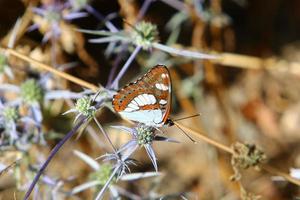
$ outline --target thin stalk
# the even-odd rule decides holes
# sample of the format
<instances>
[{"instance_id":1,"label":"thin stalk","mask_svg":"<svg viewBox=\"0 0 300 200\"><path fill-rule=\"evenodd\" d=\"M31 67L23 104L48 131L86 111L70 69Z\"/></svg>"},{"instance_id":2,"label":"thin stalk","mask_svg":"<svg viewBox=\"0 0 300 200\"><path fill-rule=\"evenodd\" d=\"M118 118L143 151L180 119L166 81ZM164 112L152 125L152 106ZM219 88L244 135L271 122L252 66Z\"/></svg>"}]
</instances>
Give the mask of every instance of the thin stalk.
<instances>
[{"instance_id":1,"label":"thin stalk","mask_svg":"<svg viewBox=\"0 0 300 200\"><path fill-rule=\"evenodd\" d=\"M105 19L105 17L91 6L90 5L86 5L85 8L86 10L96 17L99 21L103 21L106 27L112 32L118 32L118 30L110 21Z\"/></svg>"},{"instance_id":2,"label":"thin stalk","mask_svg":"<svg viewBox=\"0 0 300 200\"><path fill-rule=\"evenodd\" d=\"M105 191L109 185L116 174L120 168L121 166L121 164L119 164L114 170L108 180L102 188L100 192L98 194L95 200L100 200L104 194Z\"/></svg>"},{"instance_id":3,"label":"thin stalk","mask_svg":"<svg viewBox=\"0 0 300 200\"><path fill-rule=\"evenodd\" d=\"M136 46L136 47L131 55L126 62L117 76L111 85L111 88L116 89L118 88L119 82L119 81L121 78L125 73L132 62L138 53L141 49L143 47L139 46Z\"/></svg>"},{"instance_id":4,"label":"thin stalk","mask_svg":"<svg viewBox=\"0 0 300 200\"><path fill-rule=\"evenodd\" d=\"M145 14L153 0L145 0L138 14L136 22L139 22L145 15Z\"/></svg>"},{"instance_id":5,"label":"thin stalk","mask_svg":"<svg viewBox=\"0 0 300 200\"><path fill-rule=\"evenodd\" d=\"M5 48L1 48L0 46L0 50L5 52L6 51L11 55L12 55L30 63L33 64L33 67L36 67L52 73L58 76L77 84L85 88L87 88L95 92L99 90L99 87L92 84L83 80L66 73L58 70L50 66L40 62L27 56L20 53L12 49Z\"/></svg>"},{"instance_id":6,"label":"thin stalk","mask_svg":"<svg viewBox=\"0 0 300 200\"><path fill-rule=\"evenodd\" d=\"M47 159L43 164L35 176L30 186L25 195L24 200L28 200L30 196L30 195L39 179L52 159L60 149L65 143L67 141L75 134L86 119L87 118L84 118L76 124L77 125L73 127L71 131L70 130L61 141L54 147L50 153L50 154Z\"/></svg>"},{"instance_id":7,"label":"thin stalk","mask_svg":"<svg viewBox=\"0 0 300 200\"><path fill-rule=\"evenodd\" d=\"M97 125L101 132L102 132L106 139L110 144L115 154L117 152L116 149L113 144L105 130L104 130L102 126L96 118L97 117L93 117L93 119Z\"/></svg>"},{"instance_id":8,"label":"thin stalk","mask_svg":"<svg viewBox=\"0 0 300 200\"><path fill-rule=\"evenodd\" d=\"M116 70L118 66L121 61L121 60L128 48L129 44L128 43L121 45L121 53L118 54L117 58L116 58L108 78L107 86L110 86L112 82L112 80L115 74ZM140 21L144 16L150 5L152 1L153 0L146 0L143 4L139 12L137 19L137 21Z\"/></svg>"},{"instance_id":9,"label":"thin stalk","mask_svg":"<svg viewBox=\"0 0 300 200\"><path fill-rule=\"evenodd\" d=\"M300 180L296 179L285 173L280 171L277 169L269 165L265 165L261 167L263 168L263 169L268 172L273 174L281 176L288 181L299 186L300 186Z\"/></svg>"},{"instance_id":10,"label":"thin stalk","mask_svg":"<svg viewBox=\"0 0 300 200\"><path fill-rule=\"evenodd\" d=\"M207 137L204 135L194 130L183 125L178 123L179 122L174 121L175 126L176 125L187 132L189 132L196 136L198 138L214 146L227 152L228 153L233 154L233 152L231 148Z\"/></svg>"},{"instance_id":11,"label":"thin stalk","mask_svg":"<svg viewBox=\"0 0 300 200\"><path fill-rule=\"evenodd\" d=\"M175 121L174 124L175 124L184 130L191 133L197 137L198 138L222 150L223 150L228 153L233 154L233 150L231 148L224 145L207 137L201 133L184 126L185 125L180 124ZM289 174L282 172L279 170L269 165L266 164L262 166L263 169L270 173L281 176L289 182L294 184L300 186L300 180L298 180L290 176Z\"/></svg>"},{"instance_id":12,"label":"thin stalk","mask_svg":"<svg viewBox=\"0 0 300 200\"><path fill-rule=\"evenodd\" d=\"M113 78L120 63L125 53L126 52L129 45L127 42L125 45L124 43L121 47L122 50L121 51L118 55L114 62L113 61L113 65L109 74L109 75L107 83L106 88L108 87L112 84Z\"/></svg>"}]
</instances>

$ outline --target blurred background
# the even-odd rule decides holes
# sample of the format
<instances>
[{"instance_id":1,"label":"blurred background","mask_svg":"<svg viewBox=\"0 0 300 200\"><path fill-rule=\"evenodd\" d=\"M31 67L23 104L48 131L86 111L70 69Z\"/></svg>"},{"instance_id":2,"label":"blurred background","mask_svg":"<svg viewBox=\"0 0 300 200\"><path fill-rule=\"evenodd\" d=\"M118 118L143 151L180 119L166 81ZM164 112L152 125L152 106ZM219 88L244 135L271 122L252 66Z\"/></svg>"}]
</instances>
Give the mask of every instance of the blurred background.
<instances>
[{"instance_id":1,"label":"blurred background","mask_svg":"<svg viewBox=\"0 0 300 200\"><path fill-rule=\"evenodd\" d=\"M236 141L255 144L266 153L270 165L288 173L295 168L293 176L300 178L297 170L300 166L300 87L299 83L300 73L300 0L184 0L154 0L150 1L138 0L94 0L85 2L102 15L102 22L82 7L87 16L58 24L63 32L54 43L51 39L42 43L46 32L43 26L29 32L27 27L40 22L41 16L33 12L31 8L54 3L49 0L42 1L32 0L0 0L0 34L2 46L6 46L12 29L19 17L23 25L14 45L15 50L52 66L73 63L66 72L96 85L105 85L116 62L118 71L132 53L134 47L128 46L122 49L120 44L108 51L108 44L92 44L89 40L101 37L75 31L75 29L106 30L105 22L110 21L118 30L131 31L146 1L149 5L141 19L156 24L159 32L158 42L177 48L214 54L221 57L217 60L193 59L169 54L156 49L144 50L139 53L122 79L120 85L122 86L139 77L156 64L163 64L169 67L172 76L173 94L171 118L175 119L201 113L199 117L185 119L182 123L205 134L228 147ZM116 183L129 192L150 199L150 193L161 194L166 199L182 199L181 193L188 199L220 199L224 200L241 199L240 183L230 181L229 177L233 174L230 158L226 153L200 141L195 145L175 127L165 128L166 135L180 141L180 144L164 143L155 143L154 147L158 160L159 169L163 176L130 182ZM87 180L92 169L72 152L76 149L94 158L106 153L103 140L92 122L78 140L74 136L56 156L47 169L47 174L64 183L60 190L67 191ZM32 145L26 151L27 157L18 164L19 173L28 170L28 164L40 159L45 160L51 149L72 127L73 116L61 116L73 103L63 100L56 100L43 105L43 134L55 133L55 136L47 138L46 145ZM242 172L241 183L246 191L259 195L261 199L284 200L300 198L299 187L273 174L250 169ZM110 127L124 122L109 109L104 108L97 116L117 147L129 140L127 135ZM1 79L1 84L8 83L20 84L28 77L39 77L43 71L33 70L27 63L11 57L10 65L15 74L14 82L5 77ZM17 188L16 171L0 176L0 199L22 199L24 191ZM140 150L133 157L138 160L137 166L132 166L132 172L154 171L153 167L144 150ZM49 83L51 87L80 92L83 87L54 76ZM71 196L57 193L54 199L94 199L96 188ZM8 151L3 150L0 154L1 163L11 163L23 153L13 148ZM54 189L41 185L39 199L51 199L48 194ZM100 138L98 143L90 134L94 131ZM56 47L54 63L52 48ZM7 97L4 91L0 94ZM124 196L120 199L131 199Z\"/></svg>"}]
</instances>

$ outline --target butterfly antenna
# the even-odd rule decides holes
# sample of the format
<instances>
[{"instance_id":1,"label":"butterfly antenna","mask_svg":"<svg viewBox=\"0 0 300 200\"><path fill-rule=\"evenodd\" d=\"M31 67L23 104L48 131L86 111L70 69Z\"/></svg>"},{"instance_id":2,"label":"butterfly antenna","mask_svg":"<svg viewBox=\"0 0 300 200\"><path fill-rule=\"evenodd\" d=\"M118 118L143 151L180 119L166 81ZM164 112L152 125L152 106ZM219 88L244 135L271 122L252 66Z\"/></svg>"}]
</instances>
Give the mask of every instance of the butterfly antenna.
<instances>
[{"instance_id":1,"label":"butterfly antenna","mask_svg":"<svg viewBox=\"0 0 300 200\"><path fill-rule=\"evenodd\" d=\"M184 135L190 139L194 144L198 143L190 136L179 126L175 123L173 124L180 129L184 134Z\"/></svg>"},{"instance_id":2,"label":"butterfly antenna","mask_svg":"<svg viewBox=\"0 0 300 200\"><path fill-rule=\"evenodd\" d=\"M190 118L196 117L202 115L198 113L199 114L197 114L190 116L177 119L173 120L174 121L178 121Z\"/></svg>"}]
</instances>

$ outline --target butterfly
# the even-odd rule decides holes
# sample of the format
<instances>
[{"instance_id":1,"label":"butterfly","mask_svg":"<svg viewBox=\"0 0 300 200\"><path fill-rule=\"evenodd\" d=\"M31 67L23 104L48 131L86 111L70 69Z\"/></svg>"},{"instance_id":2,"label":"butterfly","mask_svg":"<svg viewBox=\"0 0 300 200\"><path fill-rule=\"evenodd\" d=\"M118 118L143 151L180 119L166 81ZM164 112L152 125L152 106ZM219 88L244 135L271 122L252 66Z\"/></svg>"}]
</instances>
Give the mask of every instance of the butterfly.
<instances>
[{"instance_id":1,"label":"butterfly","mask_svg":"<svg viewBox=\"0 0 300 200\"><path fill-rule=\"evenodd\" d=\"M120 114L124 118L140 123L142 123L148 126L161 127L164 125L172 125L172 122L169 118L170 111L171 107L171 98L172 84L171 80L170 73L167 67L163 65L157 65L152 68L144 75L135 82L130 83L121 89L114 95L112 103L114 110Z\"/></svg>"}]
</instances>

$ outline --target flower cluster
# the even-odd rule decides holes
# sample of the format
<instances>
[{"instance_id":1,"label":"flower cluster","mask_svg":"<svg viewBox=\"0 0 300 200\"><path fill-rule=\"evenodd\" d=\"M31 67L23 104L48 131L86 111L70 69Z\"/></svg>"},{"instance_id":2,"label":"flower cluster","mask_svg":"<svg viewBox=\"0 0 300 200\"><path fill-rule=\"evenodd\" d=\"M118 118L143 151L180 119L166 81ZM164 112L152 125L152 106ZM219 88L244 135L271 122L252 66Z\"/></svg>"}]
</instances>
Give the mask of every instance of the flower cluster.
<instances>
[{"instance_id":1,"label":"flower cluster","mask_svg":"<svg viewBox=\"0 0 300 200\"><path fill-rule=\"evenodd\" d=\"M148 22L143 21L135 25L134 30L133 30L131 35L133 43L137 46L142 46L143 48L143 49L147 50L151 48L153 43L156 42L157 42L158 33L157 26L153 24Z\"/></svg>"},{"instance_id":2,"label":"flower cluster","mask_svg":"<svg viewBox=\"0 0 300 200\"><path fill-rule=\"evenodd\" d=\"M38 83L37 81L33 79L29 79L22 84L20 88L21 92L21 94L20 92L21 97L25 103L30 104L38 103L42 101L43 100L44 92L42 88Z\"/></svg>"}]
</instances>

